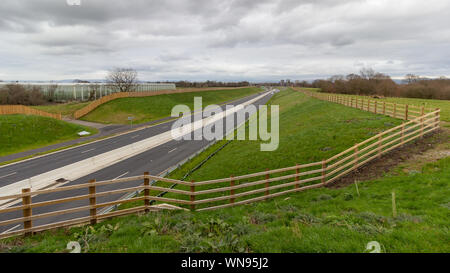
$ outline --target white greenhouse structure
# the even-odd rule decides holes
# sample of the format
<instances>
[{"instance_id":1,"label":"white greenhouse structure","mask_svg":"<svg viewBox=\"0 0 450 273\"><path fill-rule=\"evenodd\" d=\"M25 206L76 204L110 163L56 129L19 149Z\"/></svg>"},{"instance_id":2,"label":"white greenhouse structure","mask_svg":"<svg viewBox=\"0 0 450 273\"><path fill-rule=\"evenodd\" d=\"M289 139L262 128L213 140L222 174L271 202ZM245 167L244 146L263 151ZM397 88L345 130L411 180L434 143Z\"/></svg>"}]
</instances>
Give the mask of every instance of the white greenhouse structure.
<instances>
[{"instance_id":1,"label":"white greenhouse structure","mask_svg":"<svg viewBox=\"0 0 450 273\"><path fill-rule=\"evenodd\" d=\"M0 89L2 85L15 84L19 84L28 88L39 87L41 91L45 96L49 96L52 91L53 93L53 98L57 101L73 101L71 100L85 101L91 99L96 99L119 91L107 83L27 83L10 83L0 82ZM175 90L176 88L175 84L171 83L140 83L131 91L138 92L169 90Z\"/></svg>"}]
</instances>

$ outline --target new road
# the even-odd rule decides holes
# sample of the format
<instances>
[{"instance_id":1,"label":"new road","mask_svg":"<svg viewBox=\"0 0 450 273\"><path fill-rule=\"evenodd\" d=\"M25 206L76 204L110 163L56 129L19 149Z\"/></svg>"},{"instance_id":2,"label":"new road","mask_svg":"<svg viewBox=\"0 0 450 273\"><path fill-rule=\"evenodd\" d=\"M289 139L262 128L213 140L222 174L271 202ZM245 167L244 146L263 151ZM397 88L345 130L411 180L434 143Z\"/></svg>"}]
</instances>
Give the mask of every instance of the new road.
<instances>
[{"instance_id":1,"label":"new road","mask_svg":"<svg viewBox=\"0 0 450 273\"><path fill-rule=\"evenodd\" d=\"M91 179L99 181L142 175L145 171L155 175L162 174L167 170L213 142L208 140L171 140L170 131L175 120L164 123L69 149L5 166L0 168L0 196L19 193L22 188L38 189L81 184L86 183ZM86 189L80 189L35 196L33 196L33 203L86 194ZM88 200L70 202L32 209L34 215L52 211L68 209L88 205ZM232 102L227 105L246 105L251 104L257 106L265 104L271 97L271 93L260 93ZM67 220L90 215L88 211L40 219L33 222L35 226ZM107 191L137 186L141 185L143 181L135 181L124 184L115 184L99 187L98 191ZM0 214L0 221L22 217L22 211L13 212ZM124 195L112 195L98 198L98 202L105 202L117 200ZM21 225L0 226L0 233L19 229ZM0 208L19 205L20 201L12 201L8 203L0 203ZM190 117L192 121L202 113L195 113ZM229 133L225 127L226 122L224 122L224 135ZM204 121L201 126L209 126ZM224 111L226 106L220 106ZM244 111L237 108L236 111Z\"/></svg>"}]
</instances>

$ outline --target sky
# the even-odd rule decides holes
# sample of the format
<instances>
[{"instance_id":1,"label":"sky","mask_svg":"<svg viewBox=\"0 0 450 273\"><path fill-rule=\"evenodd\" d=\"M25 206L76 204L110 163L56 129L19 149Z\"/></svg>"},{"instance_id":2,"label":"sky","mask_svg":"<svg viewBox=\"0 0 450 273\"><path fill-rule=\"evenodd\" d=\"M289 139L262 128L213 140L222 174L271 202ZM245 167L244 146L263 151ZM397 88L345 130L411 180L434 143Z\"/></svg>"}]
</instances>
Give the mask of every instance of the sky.
<instances>
[{"instance_id":1,"label":"sky","mask_svg":"<svg viewBox=\"0 0 450 273\"><path fill-rule=\"evenodd\" d=\"M34 80L103 79L111 68L120 67L134 68L138 71L140 80L156 81L165 80L277 81L281 79L308 80L358 72L361 68L370 68L397 78L409 73L430 77L450 76L450 0L398 0L394 1L370 0L182 0L2 0L0 6L0 80Z\"/></svg>"}]
</instances>

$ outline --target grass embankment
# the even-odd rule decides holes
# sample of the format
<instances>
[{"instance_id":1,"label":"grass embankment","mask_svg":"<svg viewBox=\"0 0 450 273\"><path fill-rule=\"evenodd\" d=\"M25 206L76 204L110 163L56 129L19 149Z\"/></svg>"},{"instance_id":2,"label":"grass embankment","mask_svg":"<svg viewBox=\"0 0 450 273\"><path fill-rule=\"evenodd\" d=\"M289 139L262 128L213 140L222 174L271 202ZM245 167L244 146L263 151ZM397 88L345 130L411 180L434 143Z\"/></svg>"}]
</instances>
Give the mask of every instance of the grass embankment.
<instances>
[{"instance_id":1,"label":"grass embankment","mask_svg":"<svg viewBox=\"0 0 450 273\"><path fill-rule=\"evenodd\" d=\"M29 115L0 115L0 156L16 153L45 146L61 142L79 138L77 133L84 130L89 132L92 134L97 133L97 130L92 128L77 125L54 119L45 117Z\"/></svg>"},{"instance_id":2,"label":"grass embankment","mask_svg":"<svg viewBox=\"0 0 450 273\"><path fill-rule=\"evenodd\" d=\"M0 252L64 252L67 242L78 239L84 251L95 252L364 252L368 242L375 241L381 243L381 252L439 252L448 253L450 249L449 218L450 202L450 157L423 167L420 173L397 176L390 176L358 184L359 196L355 186L336 190L323 188L290 195L263 202L208 212L196 213L177 211L153 213L141 216L134 215L110 220L92 227L64 229L36 235L32 237L0 241ZM393 217L391 195L392 190L396 192L397 217Z\"/></svg>"},{"instance_id":3,"label":"grass embankment","mask_svg":"<svg viewBox=\"0 0 450 273\"><path fill-rule=\"evenodd\" d=\"M379 101L384 101L392 103L409 104L409 105L422 106L422 105L426 108L430 108L434 109L438 108L441 109L441 120L446 122L450 122L450 101L448 100L423 99L417 98L412 98L390 97L386 97L384 98L376 99ZM361 97L373 99L372 97L367 96L363 96L351 95L341 94L341 95L353 97ZM320 91L320 89L316 88L301 88L310 91Z\"/></svg>"},{"instance_id":4,"label":"grass embankment","mask_svg":"<svg viewBox=\"0 0 450 273\"><path fill-rule=\"evenodd\" d=\"M89 104L91 102L68 102L70 103L65 103L55 104L36 106L32 106L33 108L44 111L50 113L61 113L63 117L64 116L71 117L73 116L73 113Z\"/></svg>"},{"instance_id":5,"label":"grass embankment","mask_svg":"<svg viewBox=\"0 0 450 273\"><path fill-rule=\"evenodd\" d=\"M210 104L216 104L244 97L262 91L260 88L244 88L240 89L207 91L186 93L169 94L148 97L132 98L123 98L114 100L104 104L80 119L93 122L112 124L125 124L129 123L128 117L133 116L134 118L133 123L142 123L170 116L172 108L176 105L181 104L188 105L193 111L194 97L203 97L203 108Z\"/></svg>"},{"instance_id":6,"label":"grass embankment","mask_svg":"<svg viewBox=\"0 0 450 273\"><path fill-rule=\"evenodd\" d=\"M355 109L315 99L296 91L288 90L275 95L269 103L280 106L280 141L278 149L272 152L260 152L261 141L234 141L216 155L213 160L209 161L187 179L197 181L235 176L292 166L296 164L304 164L321 161L334 155L382 131L400 124L400 120ZM178 179L191 168L202 158L201 154L198 160L194 160L173 174ZM228 186L223 184L197 187L197 191L219 186ZM205 195L201 198L217 197L223 193ZM190 190L185 186L178 186L179 189ZM263 178L258 177L247 181L254 181ZM285 182L281 181L272 183L274 185ZM275 176L286 175L286 173L281 173ZM216 146L223 144L219 142ZM171 197L173 193L166 196ZM241 190L236 190L237 194Z\"/></svg>"},{"instance_id":7,"label":"grass embankment","mask_svg":"<svg viewBox=\"0 0 450 273\"><path fill-rule=\"evenodd\" d=\"M382 178L359 183L358 192L354 186L338 189L321 188L284 196L267 201L213 211L192 213L183 211L152 213L141 216L136 215L113 219L92 227L64 229L43 233L29 238L8 239L1 242L4 251L19 252L64 252L68 241L78 240L85 251L96 252L364 252L368 241L379 241L382 252L450 252L449 220L450 198L450 158L424 166L419 172L402 173L395 176L388 174ZM277 151L264 153L259 151L259 141L234 141L220 152L189 178L198 180L225 177L231 173L240 174L319 160L336 153L380 131L399 123L400 121L351 108L310 98L300 93L288 91L276 94L271 103L281 105L280 129L281 137L280 147ZM202 160L208 154L208 150L174 173L172 177L179 178L190 168ZM391 192L396 192L397 216L393 216Z\"/></svg>"}]
</instances>

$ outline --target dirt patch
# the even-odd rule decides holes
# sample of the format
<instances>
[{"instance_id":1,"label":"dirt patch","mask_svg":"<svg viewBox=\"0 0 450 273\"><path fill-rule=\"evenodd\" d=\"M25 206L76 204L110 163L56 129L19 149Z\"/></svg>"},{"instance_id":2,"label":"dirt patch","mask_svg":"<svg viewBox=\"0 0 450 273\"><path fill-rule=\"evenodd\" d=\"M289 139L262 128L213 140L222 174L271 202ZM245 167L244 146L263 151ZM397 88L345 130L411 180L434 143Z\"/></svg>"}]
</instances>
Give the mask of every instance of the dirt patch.
<instances>
[{"instance_id":1,"label":"dirt patch","mask_svg":"<svg viewBox=\"0 0 450 273\"><path fill-rule=\"evenodd\" d=\"M450 155L450 145L449 141L450 137L450 129L445 127L444 128L444 123L440 130L421 139L416 140L390 152L362 167L350 173L346 176L338 180L327 186L330 188L339 188L347 186L354 183L354 181L363 181L375 179L381 177L386 173L398 170L408 173L416 172L420 172L423 165L427 163L434 162L442 158L449 157Z\"/></svg>"}]
</instances>

